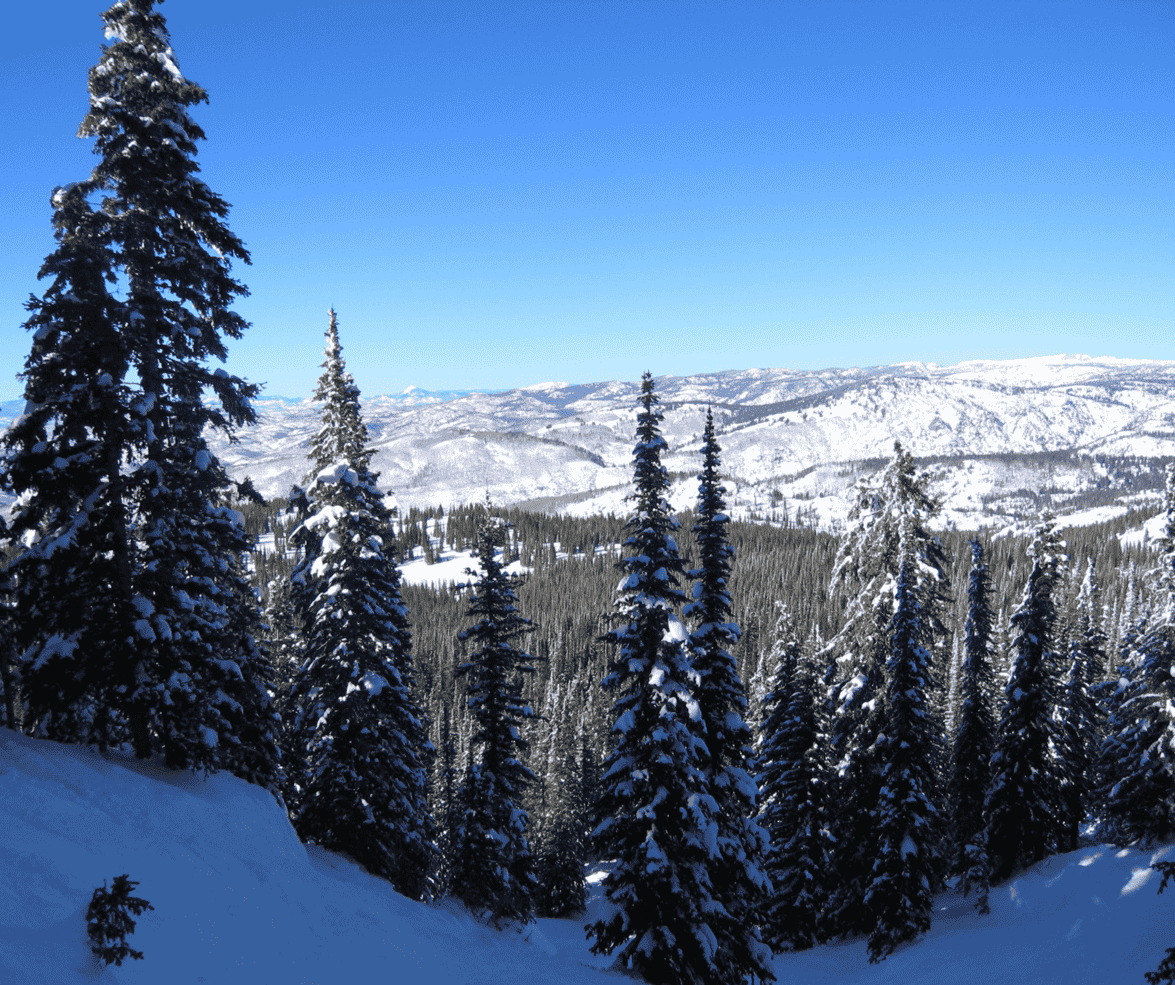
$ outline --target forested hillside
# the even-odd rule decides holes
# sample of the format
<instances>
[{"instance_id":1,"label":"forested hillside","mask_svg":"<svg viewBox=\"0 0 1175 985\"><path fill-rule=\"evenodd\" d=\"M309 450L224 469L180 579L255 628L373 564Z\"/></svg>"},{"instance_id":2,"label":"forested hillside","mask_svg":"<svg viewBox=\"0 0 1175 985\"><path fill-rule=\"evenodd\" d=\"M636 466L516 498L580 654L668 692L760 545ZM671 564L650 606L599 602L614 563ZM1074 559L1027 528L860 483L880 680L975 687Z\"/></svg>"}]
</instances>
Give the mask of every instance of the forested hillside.
<instances>
[{"instance_id":1,"label":"forested hillside","mask_svg":"<svg viewBox=\"0 0 1175 985\"><path fill-rule=\"evenodd\" d=\"M250 814L288 848L290 830L271 828L275 803L302 843L345 856L413 904L449 900L483 929L528 932L538 918L580 919L600 963L660 985L771 981L779 955L859 940L872 964L929 938L947 892L977 921L1002 911L1025 872L1094 842L1143 847L1175 837L1175 463L1169 461L1170 364L1075 361L1021 365L832 374L823 384L762 372L659 382L541 387L421 405L446 436L374 434L345 357L339 315L327 312L321 378L303 412L296 452L265 476L284 496L267 501L226 457L257 420L258 386L215 366L249 326L232 306L249 292L233 272L250 254L225 223L229 205L199 179L195 155L203 133L187 111L208 97L180 72L156 0L119 0L103 16L106 37L80 133L94 138L97 162L89 178L53 191L54 249L40 270L48 286L28 302L24 408L1 437L0 726L172 775L234 776L252 785ZM96 896L88 933L107 964L110 913L134 886L120 877ZM130 771L117 781L138 803L175 803ZM492 466L508 501L467 502ZM42 753L10 736L4 753L36 774ZM379 452L399 440L412 466L381 476ZM91 775L82 802L107 804ZM748 406L711 400L735 387ZM857 442L850 462L829 453ZM428 926L415 907L393 910Z\"/></svg>"}]
</instances>

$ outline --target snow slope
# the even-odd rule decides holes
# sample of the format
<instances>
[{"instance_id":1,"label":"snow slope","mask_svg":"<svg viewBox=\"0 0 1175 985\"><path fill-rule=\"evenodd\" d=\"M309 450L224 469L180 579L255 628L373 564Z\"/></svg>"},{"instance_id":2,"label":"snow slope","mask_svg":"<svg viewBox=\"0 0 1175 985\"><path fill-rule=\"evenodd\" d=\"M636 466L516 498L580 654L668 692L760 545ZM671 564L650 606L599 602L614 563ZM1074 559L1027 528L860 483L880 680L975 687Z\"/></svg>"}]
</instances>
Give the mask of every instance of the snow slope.
<instances>
[{"instance_id":1,"label":"snow slope","mask_svg":"<svg viewBox=\"0 0 1175 985\"><path fill-rule=\"evenodd\" d=\"M589 954L580 921L542 920L524 936L482 928L452 904L424 905L408 901L340 856L299 844L281 809L266 792L223 774L205 778L83 748L62 746L0 730L0 982L28 985L104 982L234 985L383 982L476 985L551 983L571 985L627 980L600 970L609 960ZM1146 866L1170 852L1122 851L1101 847L1056 857L993 892L993 914L981 918L958 896L942 896L931 933L878 966L868 966L864 942L852 941L776 959L778 980L799 985L827 982L877 985L1138 983L1175 941L1175 892L1156 897L1157 877ZM83 915L94 888L124 871L140 883L136 891L156 908L142 916L130 941L146 958L103 970L89 952Z\"/></svg>"},{"instance_id":2,"label":"snow slope","mask_svg":"<svg viewBox=\"0 0 1175 985\"><path fill-rule=\"evenodd\" d=\"M707 409L714 409L725 472L735 486L728 504L733 515L765 517L772 494L804 500L805 522L832 528L849 510L847 464L890 456L896 439L919 459L938 457L931 489L946 500L943 522L966 528L1005 524L1037 511L1017 490L1059 487L1073 493L1109 486L1115 504L1126 504L1137 491L1126 478L1093 461L1017 463L980 457L1074 451L1086 455L1175 456L1175 362L1063 355L1019 360L967 362L945 367L920 363L813 371L755 369L656 379L669 449L662 462L671 472L694 475L700 466L700 441ZM488 493L495 503L582 514L623 510L623 494L629 486L638 383L612 381L580 384L542 383L502 393L406 391L392 396L366 396L362 405L383 487L393 490L402 508L481 502ZM257 400L258 425L241 431L237 444L211 435L212 447L237 479L250 476L264 496L283 496L308 473L307 451L321 424L316 402L273 397ZM0 403L0 428L7 427L24 402ZM0 509L11 501L0 492Z\"/></svg>"},{"instance_id":3,"label":"snow slope","mask_svg":"<svg viewBox=\"0 0 1175 985\"><path fill-rule=\"evenodd\" d=\"M730 503L735 514L756 511L753 502L777 488L789 498L801 492L795 476L814 467L822 471L815 492L830 500L816 508L826 525L846 513L845 488L830 465L890 456L895 439L919 457L942 456L949 460L936 487L965 526L974 526L985 511L979 497L997 487L1007 464L986 462L974 456L1076 450L1086 454L1159 456L1175 454L1175 363L1085 356L1058 356L1006 361L973 361L947 367L919 363L816 371L762 369L656 379L669 449L662 462L671 472L696 473L706 410L713 408L723 451L723 469L744 491ZM629 481L638 384L613 381L583 384L547 383L495 394L474 393L410 404L401 396L366 398L363 411L377 452L373 465L404 507L480 502L488 491L497 504L531 503L555 510L608 511ZM236 476L250 475L265 495L283 495L306 471L305 451L319 426L318 407L311 401L260 400L260 425L243 433L239 444L215 443L216 450ZM1106 477L1088 466L1070 479L1084 488Z\"/></svg>"}]
</instances>

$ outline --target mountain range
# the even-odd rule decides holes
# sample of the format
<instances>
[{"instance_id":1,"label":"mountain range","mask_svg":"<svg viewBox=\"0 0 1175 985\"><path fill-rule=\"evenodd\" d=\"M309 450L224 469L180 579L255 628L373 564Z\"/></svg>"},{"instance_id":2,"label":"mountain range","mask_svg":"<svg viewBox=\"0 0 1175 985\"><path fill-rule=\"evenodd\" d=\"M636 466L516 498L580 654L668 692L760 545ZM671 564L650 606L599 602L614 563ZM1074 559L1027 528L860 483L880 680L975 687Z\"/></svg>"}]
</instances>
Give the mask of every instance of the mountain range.
<instances>
[{"instance_id":1,"label":"mountain range","mask_svg":"<svg viewBox=\"0 0 1175 985\"><path fill-rule=\"evenodd\" d=\"M850 489L857 478L879 467L898 441L928 468L945 507L940 523L965 527L1015 524L1050 506L1063 514L1097 509L1099 518L1156 503L1162 487L1161 459L1175 455L1175 362L1062 355L1024 359L971 361L949 366L919 363L816 371L757 369L655 379L669 449L662 461L676 478L671 499L678 509L692 504L706 412L713 410L734 514L833 527L847 514ZM623 511L630 474L639 382L543 383L503 392L426 391L411 387L398 395L365 397L362 405L382 482L404 508L482 501L578 513ZM213 438L214 449L237 479L249 474L265 496L282 495L307 476L309 441L319 428L319 406L312 401L274 397L257 400L258 424L241 432L236 443ZM0 426L20 408L18 401L0 405Z\"/></svg>"}]
</instances>

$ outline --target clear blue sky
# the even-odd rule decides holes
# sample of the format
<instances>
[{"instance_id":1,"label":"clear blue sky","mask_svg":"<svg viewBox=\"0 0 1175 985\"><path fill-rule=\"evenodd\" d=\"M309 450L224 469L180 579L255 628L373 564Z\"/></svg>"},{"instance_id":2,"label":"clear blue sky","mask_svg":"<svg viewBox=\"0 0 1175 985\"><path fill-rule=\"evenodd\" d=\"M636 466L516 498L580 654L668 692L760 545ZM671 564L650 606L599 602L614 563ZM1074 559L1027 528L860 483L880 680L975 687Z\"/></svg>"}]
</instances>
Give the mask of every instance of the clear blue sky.
<instances>
[{"instance_id":1,"label":"clear blue sky","mask_svg":"<svg viewBox=\"0 0 1175 985\"><path fill-rule=\"evenodd\" d=\"M238 272L253 293L238 308L254 325L227 365L276 395L307 396L318 375L328 305L337 307L347 363L367 396L408 387L498 389L550 380L577 382L767 366L807 368L1075 352L1175 360L1175 5L1167 0L1031 2L592 2L588 0L330 3L170 0L162 5L182 71L210 93L195 114L209 136L199 153L205 181L234 206L228 223L252 251L253 265ZM48 197L53 186L83 177L93 165L88 143L73 136L86 110L86 73L100 54L102 0L21 3L4 17L9 39L0 66L0 231L0 399L13 399L28 344L22 305L52 244Z\"/></svg>"}]
</instances>

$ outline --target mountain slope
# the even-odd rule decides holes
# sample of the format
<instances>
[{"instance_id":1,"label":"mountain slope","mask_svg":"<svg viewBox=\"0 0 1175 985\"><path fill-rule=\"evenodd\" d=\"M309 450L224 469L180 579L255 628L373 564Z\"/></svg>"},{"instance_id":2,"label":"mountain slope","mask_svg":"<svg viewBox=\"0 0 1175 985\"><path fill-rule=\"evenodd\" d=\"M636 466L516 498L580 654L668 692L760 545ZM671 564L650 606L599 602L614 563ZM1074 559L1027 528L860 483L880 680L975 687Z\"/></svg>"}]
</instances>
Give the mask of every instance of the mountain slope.
<instances>
[{"instance_id":1,"label":"mountain slope","mask_svg":"<svg viewBox=\"0 0 1175 985\"><path fill-rule=\"evenodd\" d=\"M707 407L714 407L725 471L731 476L735 513L755 511L776 490L787 499L825 496L833 500L815 511L829 524L846 510L844 470L828 466L890 456L896 439L920 458L943 458L940 492L949 497L962 484L971 495L947 504L967 523L983 513L978 497L1002 486L974 469L978 456L1074 452L1086 456L1158 456L1175 454L1175 363L1075 356L1036 359L968 362L949 367L919 364L811 372L765 369L657 379L669 451L663 461L672 472L693 473L699 465L700 439ZM406 507L480 501L488 491L495 502L510 504L534 500L579 511L616 508L622 496L604 491L628 484L637 384L609 382L574 385L551 383L496 394L476 394L412 406L396 398L372 398L363 404L383 481ZM218 444L218 451L238 475L250 474L267 495L282 495L306 474L305 451L319 423L315 404L259 401L262 422L236 445ZM1076 488L1106 486L1106 476L1087 463L1066 480ZM1017 511L1010 506L982 522L1004 522ZM816 479L798 484L797 473L822 468Z\"/></svg>"},{"instance_id":2,"label":"mountain slope","mask_svg":"<svg viewBox=\"0 0 1175 985\"><path fill-rule=\"evenodd\" d=\"M1059 356L1005 361L972 361L946 367L919 363L816 371L760 369L657 379L669 449L662 461L672 472L696 473L706 409L714 409L735 516L768 515L781 498L807 510L807 522L831 526L848 511L847 492L856 477L890 454L897 439L919 459L934 459L934 490L947 499L947 519L962 526L1001 524L1034 512L1041 503L1025 501L1019 490L1053 486L1070 494L1052 501L1062 512L1081 506L1080 492L1103 489L1095 504L1128 507L1154 498L1154 481L1140 483L1122 473L1121 458L1175 456L1175 362ZM532 503L542 508L580 512L621 510L630 472L637 384L613 381L587 384L545 383L500 393L406 391L395 396L368 396L362 409L377 453L373 465L403 507L483 501L487 493L498 504ZM260 422L231 444L214 437L213 447L238 479L250 475L264 495L283 495L306 476L309 442L320 426L319 409L312 401L268 397L257 402ZM1035 461L989 463L983 456L1039 456ZM5 426L24 404L0 406L0 426ZM687 504L695 491L691 480L678 495ZM1096 464L1093 455L1119 461Z\"/></svg>"},{"instance_id":3,"label":"mountain slope","mask_svg":"<svg viewBox=\"0 0 1175 985\"><path fill-rule=\"evenodd\" d=\"M340 856L299 844L280 807L263 791L227 775L204 777L0 731L0 981L36 985L67 985L92 981L227 985L343 985L377 979L404 985L497 985L504 982L574 985L621 980L603 971L609 959L589 954L581 920L542 920L526 934L490 931L453 906L412 903ZM1170 846L1150 853L1099 847L1052 858L993 892L991 915L977 916L969 902L949 894L939 898L930 934L876 966L868 965L864 941L851 941L776 958L777 979L796 985L835 982L845 985L986 985L1002 981L1022 985L1138 983L1174 941L1175 892L1158 897L1151 859L1170 855ZM93 888L124 872L140 883L135 893L153 903L128 941L146 957L102 970L88 949L84 915Z\"/></svg>"}]
</instances>

